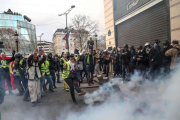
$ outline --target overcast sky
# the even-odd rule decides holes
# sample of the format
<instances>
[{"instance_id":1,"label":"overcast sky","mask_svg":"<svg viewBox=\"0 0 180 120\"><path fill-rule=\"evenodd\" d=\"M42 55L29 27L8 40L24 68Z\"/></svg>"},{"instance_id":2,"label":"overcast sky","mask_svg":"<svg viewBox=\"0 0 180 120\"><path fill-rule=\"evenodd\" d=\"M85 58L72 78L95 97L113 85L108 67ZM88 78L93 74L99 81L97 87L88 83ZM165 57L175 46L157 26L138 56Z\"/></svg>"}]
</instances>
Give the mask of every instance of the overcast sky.
<instances>
[{"instance_id":1,"label":"overcast sky","mask_svg":"<svg viewBox=\"0 0 180 120\"><path fill-rule=\"evenodd\" d=\"M13 12L18 12L28 16L28 17L32 19L31 23L35 25L36 25L36 33L38 37L41 33L44 33L42 40L52 41L52 39L53 35L57 28L65 28L65 16L58 17L60 16L57 15L63 13L71 7L71 5L75 5L76 7L72 10L68 16L68 25L75 14L84 14L90 16L92 20L97 21L99 24L99 31L98 35L105 34L105 30L104 13L104 6L103 1L105 0L0 0L0 12L6 11L10 8ZM46 24L50 24L51 25L46 25ZM39 36L37 39L39 40ZM51 24L54 23L56 24Z\"/></svg>"}]
</instances>

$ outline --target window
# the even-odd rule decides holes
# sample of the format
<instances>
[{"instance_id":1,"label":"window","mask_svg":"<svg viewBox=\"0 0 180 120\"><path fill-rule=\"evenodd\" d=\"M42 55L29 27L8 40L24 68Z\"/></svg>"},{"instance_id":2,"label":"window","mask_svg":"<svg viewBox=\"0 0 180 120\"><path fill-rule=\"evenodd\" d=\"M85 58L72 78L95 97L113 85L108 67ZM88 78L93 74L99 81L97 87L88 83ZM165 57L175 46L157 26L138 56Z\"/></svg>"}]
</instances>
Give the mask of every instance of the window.
<instances>
[{"instance_id":1,"label":"window","mask_svg":"<svg viewBox=\"0 0 180 120\"><path fill-rule=\"evenodd\" d=\"M5 19L9 19L9 15L5 15Z\"/></svg>"}]
</instances>

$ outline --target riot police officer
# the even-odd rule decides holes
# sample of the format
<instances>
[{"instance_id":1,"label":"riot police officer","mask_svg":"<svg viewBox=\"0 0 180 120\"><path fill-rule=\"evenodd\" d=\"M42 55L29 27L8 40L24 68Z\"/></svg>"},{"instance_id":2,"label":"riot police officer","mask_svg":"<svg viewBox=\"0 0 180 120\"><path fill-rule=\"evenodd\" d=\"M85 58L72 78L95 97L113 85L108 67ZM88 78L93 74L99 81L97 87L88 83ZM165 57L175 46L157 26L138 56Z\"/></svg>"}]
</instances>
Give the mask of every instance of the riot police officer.
<instances>
[{"instance_id":1,"label":"riot police officer","mask_svg":"<svg viewBox=\"0 0 180 120\"><path fill-rule=\"evenodd\" d=\"M171 46L169 41L167 40L166 39L163 43L164 48L163 51L163 64L164 72L166 73L170 71L171 57L169 56L165 56L166 51L167 51L173 47Z\"/></svg>"}]
</instances>

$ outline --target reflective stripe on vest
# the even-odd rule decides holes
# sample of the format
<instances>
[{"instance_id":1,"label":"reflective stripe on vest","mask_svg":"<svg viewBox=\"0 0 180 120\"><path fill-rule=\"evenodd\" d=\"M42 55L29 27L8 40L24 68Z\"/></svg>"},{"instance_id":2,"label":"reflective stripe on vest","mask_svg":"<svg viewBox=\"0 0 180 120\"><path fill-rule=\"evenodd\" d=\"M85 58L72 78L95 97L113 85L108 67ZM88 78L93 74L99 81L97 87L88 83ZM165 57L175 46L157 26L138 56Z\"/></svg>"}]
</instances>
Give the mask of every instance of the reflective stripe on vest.
<instances>
[{"instance_id":1,"label":"reflective stripe on vest","mask_svg":"<svg viewBox=\"0 0 180 120\"><path fill-rule=\"evenodd\" d=\"M8 65L6 60L4 61L5 60L1 60L1 63L0 68L6 68L10 66Z\"/></svg>"},{"instance_id":2,"label":"reflective stripe on vest","mask_svg":"<svg viewBox=\"0 0 180 120\"><path fill-rule=\"evenodd\" d=\"M63 63L67 65L67 68L63 70L62 78L64 79L68 78L68 77L70 73L70 66L68 62L65 62L67 63Z\"/></svg>"},{"instance_id":3,"label":"reflective stripe on vest","mask_svg":"<svg viewBox=\"0 0 180 120\"><path fill-rule=\"evenodd\" d=\"M64 59L66 58L61 58L65 64L67 61Z\"/></svg>"},{"instance_id":4,"label":"reflective stripe on vest","mask_svg":"<svg viewBox=\"0 0 180 120\"><path fill-rule=\"evenodd\" d=\"M75 57L76 61L80 58L76 57Z\"/></svg>"},{"instance_id":5,"label":"reflective stripe on vest","mask_svg":"<svg viewBox=\"0 0 180 120\"><path fill-rule=\"evenodd\" d=\"M41 63L41 71L44 76L46 73L46 75L50 75L49 65L49 61L46 60L42 65Z\"/></svg>"},{"instance_id":6,"label":"reflective stripe on vest","mask_svg":"<svg viewBox=\"0 0 180 120\"><path fill-rule=\"evenodd\" d=\"M23 64L23 59L21 59L19 63L19 66L21 70L23 70L23 66L22 68Z\"/></svg>"},{"instance_id":7,"label":"reflective stripe on vest","mask_svg":"<svg viewBox=\"0 0 180 120\"><path fill-rule=\"evenodd\" d=\"M89 63L89 56L88 54L87 63L88 65ZM94 56L92 54L93 60L93 65L94 63Z\"/></svg>"}]
</instances>

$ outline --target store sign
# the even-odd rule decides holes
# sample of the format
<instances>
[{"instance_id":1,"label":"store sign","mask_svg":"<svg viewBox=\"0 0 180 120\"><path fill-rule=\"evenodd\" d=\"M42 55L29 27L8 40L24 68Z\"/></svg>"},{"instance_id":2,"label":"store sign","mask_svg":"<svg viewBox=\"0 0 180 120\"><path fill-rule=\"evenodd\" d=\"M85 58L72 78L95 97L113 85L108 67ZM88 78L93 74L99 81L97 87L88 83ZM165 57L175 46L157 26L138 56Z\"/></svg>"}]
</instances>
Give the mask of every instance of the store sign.
<instances>
[{"instance_id":1,"label":"store sign","mask_svg":"<svg viewBox=\"0 0 180 120\"><path fill-rule=\"evenodd\" d=\"M138 4L140 0L137 0L129 2L127 6L127 10L129 10L134 7Z\"/></svg>"},{"instance_id":2,"label":"store sign","mask_svg":"<svg viewBox=\"0 0 180 120\"><path fill-rule=\"evenodd\" d=\"M115 21L125 16L135 10L146 4L150 3L156 0L127 0L127 1L125 0L121 1L117 0L113 0L115 1L115 8L116 8L114 12Z\"/></svg>"}]
</instances>

